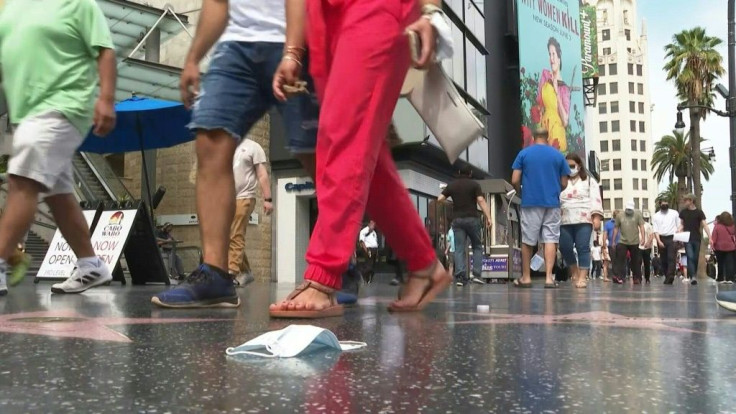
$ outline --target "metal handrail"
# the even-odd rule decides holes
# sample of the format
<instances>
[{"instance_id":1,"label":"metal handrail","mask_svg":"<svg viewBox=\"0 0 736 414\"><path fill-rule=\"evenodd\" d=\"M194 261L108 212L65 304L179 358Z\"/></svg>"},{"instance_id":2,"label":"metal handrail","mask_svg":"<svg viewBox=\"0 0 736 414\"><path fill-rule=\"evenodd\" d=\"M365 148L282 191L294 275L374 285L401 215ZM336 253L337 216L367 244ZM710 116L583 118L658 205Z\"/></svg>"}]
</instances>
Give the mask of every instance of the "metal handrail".
<instances>
[{"instance_id":1,"label":"metal handrail","mask_svg":"<svg viewBox=\"0 0 736 414\"><path fill-rule=\"evenodd\" d=\"M74 168L73 174L78 188L81 190L82 195L85 200L96 200L96 196L92 190L76 168Z\"/></svg>"},{"instance_id":2,"label":"metal handrail","mask_svg":"<svg viewBox=\"0 0 736 414\"><path fill-rule=\"evenodd\" d=\"M92 171L109 196L116 201L121 201L121 198L134 199L131 193L110 166L106 159L101 155L97 154L80 152L80 154Z\"/></svg>"}]
</instances>

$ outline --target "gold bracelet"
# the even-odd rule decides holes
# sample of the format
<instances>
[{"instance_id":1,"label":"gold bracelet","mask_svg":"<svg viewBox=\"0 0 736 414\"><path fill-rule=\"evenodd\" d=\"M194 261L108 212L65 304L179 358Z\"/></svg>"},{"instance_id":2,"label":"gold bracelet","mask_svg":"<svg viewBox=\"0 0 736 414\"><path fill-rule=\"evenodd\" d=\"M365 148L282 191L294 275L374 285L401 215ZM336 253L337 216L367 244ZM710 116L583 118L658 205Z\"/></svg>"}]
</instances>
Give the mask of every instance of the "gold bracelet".
<instances>
[{"instance_id":1,"label":"gold bracelet","mask_svg":"<svg viewBox=\"0 0 736 414\"><path fill-rule=\"evenodd\" d=\"M303 66L302 62L296 58L288 54L282 57L282 60L290 60L295 62L301 67Z\"/></svg>"},{"instance_id":2,"label":"gold bracelet","mask_svg":"<svg viewBox=\"0 0 736 414\"><path fill-rule=\"evenodd\" d=\"M292 46L286 46L285 49L284 54L292 54L298 58L302 58L306 52L306 49L302 47Z\"/></svg>"}]
</instances>

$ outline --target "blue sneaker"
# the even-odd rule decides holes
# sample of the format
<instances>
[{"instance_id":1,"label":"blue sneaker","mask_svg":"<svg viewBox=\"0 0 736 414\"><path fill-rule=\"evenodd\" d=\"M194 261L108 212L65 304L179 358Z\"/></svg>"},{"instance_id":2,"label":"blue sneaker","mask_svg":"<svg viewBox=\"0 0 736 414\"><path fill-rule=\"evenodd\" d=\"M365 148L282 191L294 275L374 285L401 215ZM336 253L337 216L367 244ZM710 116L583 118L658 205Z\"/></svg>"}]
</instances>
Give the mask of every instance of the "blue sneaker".
<instances>
[{"instance_id":1,"label":"blue sneaker","mask_svg":"<svg viewBox=\"0 0 736 414\"><path fill-rule=\"evenodd\" d=\"M719 306L723 307L725 309L736 312L736 291L732 290L730 291L726 291L718 293L716 297L716 300Z\"/></svg>"},{"instance_id":2,"label":"blue sneaker","mask_svg":"<svg viewBox=\"0 0 736 414\"><path fill-rule=\"evenodd\" d=\"M236 308L240 306L240 299L236 292L233 280L229 274L213 266L203 264L188 276L182 284L174 288L154 296L150 301L155 305L167 308Z\"/></svg>"}]
</instances>

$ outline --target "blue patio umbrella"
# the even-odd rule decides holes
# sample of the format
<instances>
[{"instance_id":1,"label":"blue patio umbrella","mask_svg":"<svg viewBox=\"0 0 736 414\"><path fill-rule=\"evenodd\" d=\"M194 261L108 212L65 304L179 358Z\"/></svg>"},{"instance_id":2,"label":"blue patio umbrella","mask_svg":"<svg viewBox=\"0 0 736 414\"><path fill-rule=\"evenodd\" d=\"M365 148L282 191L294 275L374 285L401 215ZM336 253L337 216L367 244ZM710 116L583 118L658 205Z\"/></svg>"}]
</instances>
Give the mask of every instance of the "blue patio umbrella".
<instances>
[{"instance_id":1,"label":"blue patio umbrella","mask_svg":"<svg viewBox=\"0 0 736 414\"><path fill-rule=\"evenodd\" d=\"M117 119L115 129L107 137L99 137L90 132L79 149L80 152L107 153L115 153L139 151L143 154L144 150L167 148L190 141L195 138L186 126L190 122L191 114L182 103L134 96L115 105ZM151 201L151 195L146 163L142 163L144 169L145 183L149 205Z\"/></svg>"}]
</instances>

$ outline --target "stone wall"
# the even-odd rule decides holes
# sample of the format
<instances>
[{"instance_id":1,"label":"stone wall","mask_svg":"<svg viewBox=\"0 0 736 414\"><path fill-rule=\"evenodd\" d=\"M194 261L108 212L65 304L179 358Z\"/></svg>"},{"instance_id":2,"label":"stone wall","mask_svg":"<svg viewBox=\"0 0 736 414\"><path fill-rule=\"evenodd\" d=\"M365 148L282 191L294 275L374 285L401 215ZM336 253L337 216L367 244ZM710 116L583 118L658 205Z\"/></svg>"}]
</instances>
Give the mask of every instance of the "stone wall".
<instances>
[{"instance_id":1,"label":"stone wall","mask_svg":"<svg viewBox=\"0 0 736 414\"><path fill-rule=\"evenodd\" d=\"M157 215L196 214L195 184L196 180L196 158L193 142L157 151L156 186L164 186L168 191L156 211ZM257 225L249 225L246 238L246 249L252 269L257 280L263 281L272 280L271 263L272 236L271 227L271 218L263 215L263 198L259 187L256 211L260 220ZM191 41L187 33L182 33L161 45L161 63L178 67L182 66ZM135 197L141 195L141 157L139 153L128 153L125 157L125 172L126 184ZM169 2L179 14L201 7L201 0L150 0L136 2L156 7L162 7ZM267 115L255 125L247 136L263 146L265 152L269 155L269 119ZM184 241L183 246L193 246L202 247L197 226L177 226L173 231L176 238ZM199 10L188 14L190 26L189 30L194 34L199 14ZM208 63L204 60L203 67Z\"/></svg>"}]
</instances>

